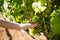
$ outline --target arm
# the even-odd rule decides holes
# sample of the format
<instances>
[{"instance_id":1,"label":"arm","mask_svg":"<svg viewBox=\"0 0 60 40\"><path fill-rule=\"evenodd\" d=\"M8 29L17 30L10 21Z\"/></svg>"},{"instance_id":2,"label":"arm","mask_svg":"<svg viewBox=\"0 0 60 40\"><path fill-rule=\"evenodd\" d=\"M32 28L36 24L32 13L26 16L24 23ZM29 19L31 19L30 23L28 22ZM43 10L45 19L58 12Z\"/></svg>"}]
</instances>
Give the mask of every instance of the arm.
<instances>
[{"instance_id":1,"label":"arm","mask_svg":"<svg viewBox=\"0 0 60 40\"><path fill-rule=\"evenodd\" d=\"M3 27L14 29L20 30L21 29L25 29L32 28L37 26L37 22L36 24L29 24L31 23L24 24L20 24L11 22L4 20L0 19L0 26Z\"/></svg>"}]
</instances>

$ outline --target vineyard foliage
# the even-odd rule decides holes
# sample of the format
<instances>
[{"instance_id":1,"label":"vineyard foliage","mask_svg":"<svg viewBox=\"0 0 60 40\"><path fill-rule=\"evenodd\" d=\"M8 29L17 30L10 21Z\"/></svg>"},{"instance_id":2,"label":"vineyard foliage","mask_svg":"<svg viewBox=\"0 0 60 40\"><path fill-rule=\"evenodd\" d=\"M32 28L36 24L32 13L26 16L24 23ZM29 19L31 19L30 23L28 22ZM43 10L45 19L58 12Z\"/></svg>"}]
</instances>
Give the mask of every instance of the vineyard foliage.
<instances>
[{"instance_id":1,"label":"vineyard foliage","mask_svg":"<svg viewBox=\"0 0 60 40\"><path fill-rule=\"evenodd\" d=\"M31 23L35 23L39 22L39 25L37 27L30 29L29 30L29 34L32 36L36 35L40 35L40 32L43 32L46 36L50 35L48 34L53 31L54 33L59 34L60 34L59 29L60 31L59 27L60 29L60 6L59 8L60 4L60 1L58 0L0 0L0 15L3 15L1 16L8 18L10 21L14 21L18 23L26 23L30 22ZM51 30L52 30L52 31L51 32Z\"/></svg>"},{"instance_id":2,"label":"vineyard foliage","mask_svg":"<svg viewBox=\"0 0 60 40\"><path fill-rule=\"evenodd\" d=\"M53 11L52 15L51 13L52 18L51 19L51 23L52 25L51 26L53 27L51 27L53 31L57 34L60 34L60 30L59 32L60 28L60 8L58 9Z\"/></svg>"}]
</instances>

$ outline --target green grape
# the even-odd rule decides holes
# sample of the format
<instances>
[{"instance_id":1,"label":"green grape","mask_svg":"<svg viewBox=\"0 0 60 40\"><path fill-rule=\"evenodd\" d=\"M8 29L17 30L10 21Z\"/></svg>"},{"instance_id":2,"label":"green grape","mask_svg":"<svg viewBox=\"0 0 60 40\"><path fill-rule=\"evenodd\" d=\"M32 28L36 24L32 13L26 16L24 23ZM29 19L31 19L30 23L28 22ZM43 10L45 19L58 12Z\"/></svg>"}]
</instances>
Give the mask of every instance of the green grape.
<instances>
[{"instance_id":1,"label":"green grape","mask_svg":"<svg viewBox=\"0 0 60 40\"><path fill-rule=\"evenodd\" d=\"M36 29L31 28L33 29L29 29L29 34L32 36L34 36L34 30Z\"/></svg>"},{"instance_id":2,"label":"green grape","mask_svg":"<svg viewBox=\"0 0 60 40\"><path fill-rule=\"evenodd\" d=\"M40 25L39 27L38 25L37 27L29 29L29 32L31 36L40 35L41 29Z\"/></svg>"},{"instance_id":3,"label":"green grape","mask_svg":"<svg viewBox=\"0 0 60 40\"><path fill-rule=\"evenodd\" d=\"M30 22L35 23L39 21L39 17L37 16L33 16L32 19L32 21Z\"/></svg>"}]
</instances>

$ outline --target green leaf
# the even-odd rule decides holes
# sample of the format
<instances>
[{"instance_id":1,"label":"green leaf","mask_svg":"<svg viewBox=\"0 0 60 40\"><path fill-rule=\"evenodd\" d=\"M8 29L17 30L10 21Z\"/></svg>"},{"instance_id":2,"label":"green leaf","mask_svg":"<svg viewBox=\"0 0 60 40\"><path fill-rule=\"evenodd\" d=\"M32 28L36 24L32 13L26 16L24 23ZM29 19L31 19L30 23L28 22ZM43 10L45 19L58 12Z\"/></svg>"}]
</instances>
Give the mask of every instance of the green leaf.
<instances>
[{"instance_id":1,"label":"green leaf","mask_svg":"<svg viewBox=\"0 0 60 40\"><path fill-rule=\"evenodd\" d=\"M57 34L60 34L60 30L59 32L60 28L59 30L60 26L60 10L59 12L60 9L57 10L55 10L52 14L55 16L52 16L51 20L52 28L53 32Z\"/></svg>"}]
</instances>

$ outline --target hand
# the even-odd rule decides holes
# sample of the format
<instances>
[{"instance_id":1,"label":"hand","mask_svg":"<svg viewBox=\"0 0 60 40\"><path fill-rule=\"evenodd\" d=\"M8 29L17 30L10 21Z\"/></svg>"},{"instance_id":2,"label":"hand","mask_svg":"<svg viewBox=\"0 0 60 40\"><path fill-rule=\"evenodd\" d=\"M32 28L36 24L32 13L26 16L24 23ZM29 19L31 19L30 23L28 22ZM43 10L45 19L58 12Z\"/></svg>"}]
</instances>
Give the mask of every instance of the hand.
<instances>
[{"instance_id":1,"label":"hand","mask_svg":"<svg viewBox=\"0 0 60 40\"><path fill-rule=\"evenodd\" d=\"M37 26L39 24L37 23L33 24L31 23L21 24L13 22L8 21L1 19L0 20L0 26L8 28L20 30L20 29L24 29L33 28Z\"/></svg>"},{"instance_id":2,"label":"hand","mask_svg":"<svg viewBox=\"0 0 60 40\"><path fill-rule=\"evenodd\" d=\"M47 40L47 38L41 31L41 35L39 36L36 35L34 36L35 40Z\"/></svg>"},{"instance_id":3,"label":"hand","mask_svg":"<svg viewBox=\"0 0 60 40\"><path fill-rule=\"evenodd\" d=\"M36 24L31 24L31 28L33 28L39 25L37 24L39 23L34 23Z\"/></svg>"},{"instance_id":4,"label":"hand","mask_svg":"<svg viewBox=\"0 0 60 40\"><path fill-rule=\"evenodd\" d=\"M38 23L33 24L31 23L26 23L24 24L19 24L21 29L27 30L25 29L27 29L36 27L38 24Z\"/></svg>"}]
</instances>

